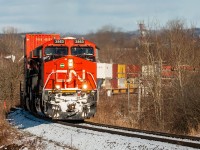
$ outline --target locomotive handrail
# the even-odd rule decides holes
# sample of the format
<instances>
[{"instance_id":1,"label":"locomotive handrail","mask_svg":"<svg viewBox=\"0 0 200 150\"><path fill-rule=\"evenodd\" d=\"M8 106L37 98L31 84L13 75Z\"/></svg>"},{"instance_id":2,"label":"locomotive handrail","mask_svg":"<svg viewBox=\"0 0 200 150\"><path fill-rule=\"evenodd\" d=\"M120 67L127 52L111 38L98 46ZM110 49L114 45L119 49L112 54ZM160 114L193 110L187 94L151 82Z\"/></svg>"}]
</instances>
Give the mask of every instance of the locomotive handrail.
<instances>
[{"instance_id":1,"label":"locomotive handrail","mask_svg":"<svg viewBox=\"0 0 200 150\"><path fill-rule=\"evenodd\" d=\"M43 88L43 91L46 86L49 80L50 76L54 73L57 73L54 71L52 71L48 76Z\"/></svg>"},{"instance_id":2,"label":"locomotive handrail","mask_svg":"<svg viewBox=\"0 0 200 150\"><path fill-rule=\"evenodd\" d=\"M67 71L65 70L55 70L57 71L52 71L48 76L44 86L43 89L43 91L46 86L50 78L50 77L52 74L60 72L61 73L67 73Z\"/></svg>"},{"instance_id":3,"label":"locomotive handrail","mask_svg":"<svg viewBox=\"0 0 200 150\"><path fill-rule=\"evenodd\" d=\"M96 83L93 75L89 72L87 72L92 78L94 83L95 83L96 88L97 88L97 84Z\"/></svg>"}]
</instances>

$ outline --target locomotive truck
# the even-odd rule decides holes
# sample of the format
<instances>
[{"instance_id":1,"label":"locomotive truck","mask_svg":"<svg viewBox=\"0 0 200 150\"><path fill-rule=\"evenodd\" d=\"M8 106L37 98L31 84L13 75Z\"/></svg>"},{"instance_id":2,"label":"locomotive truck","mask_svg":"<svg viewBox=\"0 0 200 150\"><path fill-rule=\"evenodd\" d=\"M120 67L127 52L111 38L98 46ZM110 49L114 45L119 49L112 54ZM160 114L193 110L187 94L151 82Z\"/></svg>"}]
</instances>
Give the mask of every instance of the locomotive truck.
<instances>
[{"instance_id":1,"label":"locomotive truck","mask_svg":"<svg viewBox=\"0 0 200 150\"><path fill-rule=\"evenodd\" d=\"M23 108L31 112L49 117L53 119L72 120L81 120L92 117L96 113L97 97L97 79L96 62L98 54L98 49L96 45L88 40L81 38L79 39L71 37L61 38L59 34L25 34L24 45L24 81L21 85L20 91L21 97L21 104Z\"/></svg>"}]
</instances>

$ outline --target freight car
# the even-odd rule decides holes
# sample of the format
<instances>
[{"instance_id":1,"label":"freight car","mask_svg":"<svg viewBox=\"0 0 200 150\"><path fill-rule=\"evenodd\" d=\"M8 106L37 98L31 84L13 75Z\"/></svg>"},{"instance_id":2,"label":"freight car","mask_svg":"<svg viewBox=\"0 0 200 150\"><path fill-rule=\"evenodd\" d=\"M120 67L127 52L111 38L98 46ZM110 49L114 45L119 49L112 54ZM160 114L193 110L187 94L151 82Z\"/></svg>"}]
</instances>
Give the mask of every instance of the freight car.
<instances>
[{"instance_id":1,"label":"freight car","mask_svg":"<svg viewBox=\"0 0 200 150\"><path fill-rule=\"evenodd\" d=\"M21 106L28 111L49 117L53 119L72 120L81 120L92 117L96 113L97 97L97 79L96 70L97 66L96 61L98 54L98 48L94 43L84 39L83 38L79 39L71 37L61 38L59 34L26 34L24 44L25 42L24 55L24 80L23 84L20 89L21 98Z\"/></svg>"}]
</instances>

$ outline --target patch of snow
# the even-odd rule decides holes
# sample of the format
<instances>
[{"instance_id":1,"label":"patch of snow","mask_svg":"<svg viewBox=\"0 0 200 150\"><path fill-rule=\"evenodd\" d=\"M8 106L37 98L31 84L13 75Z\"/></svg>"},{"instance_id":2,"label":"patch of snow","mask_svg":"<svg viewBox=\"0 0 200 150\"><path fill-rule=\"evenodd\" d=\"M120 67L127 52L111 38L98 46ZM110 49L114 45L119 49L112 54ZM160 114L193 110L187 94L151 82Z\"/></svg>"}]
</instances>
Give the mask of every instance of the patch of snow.
<instances>
[{"instance_id":1,"label":"patch of snow","mask_svg":"<svg viewBox=\"0 0 200 150\"><path fill-rule=\"evenodd\" d=\"M117 135L107 133L103 133L74 127L71 127L59 124L46 121L36 118L29 113L19 109L10 113L8 116L8 118L12 124L18 128L23 132L27 132L40 138L46 141L47 147L42 149L53 149L51 150L58 149L54 147L56 143L62 149L71 147L72 148L80 150L130 150L135 149L133 150L142 149L167 150L171 149L176 150L192 150L195 148L191 148L172 144L148 140L137 138L128 137ZM48 144L48 142L54 143L55 144Z\"/></svg>"}]
</instances>

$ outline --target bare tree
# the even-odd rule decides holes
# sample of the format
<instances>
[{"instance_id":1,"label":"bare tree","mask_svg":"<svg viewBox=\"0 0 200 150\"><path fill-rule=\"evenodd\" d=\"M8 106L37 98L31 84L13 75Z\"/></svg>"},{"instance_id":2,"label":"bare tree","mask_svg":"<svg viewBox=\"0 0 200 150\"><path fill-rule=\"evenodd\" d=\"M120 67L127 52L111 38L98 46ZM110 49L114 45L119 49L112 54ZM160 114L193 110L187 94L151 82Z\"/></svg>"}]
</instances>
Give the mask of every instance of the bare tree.
<instances>
[{"instance_id":1,"label":"bare tree","mask_svg":"<svg viewBox=\"0 0 200 150\"><path fill-rule=\"evenodd\" d=\"M142 80L143 89L146 90L143 94L145 96L148 92L148 97L144 97L149 101L147 104L143 104L144 108L143 107L145 113L142 114L144 116L140 116L140 121L145 115L147 109L152 111L147 113L152 116L154 121L155 125L159 127L163 130L164 126L163 106L162 85L162 79L160 71L161 67L162 68L164 60L164 55L165 55L163 47L163 42L161 37L161 33L157 30L149 30L147 36L146 34L145 40L143 37L143 43L140 47L140 55L143 73L142 72L141 82ZM144 101L144 99L142 103L146 103ZM139 114L140 114L142 113L140 111Z\"/></svg>"},{"instance_id":2,"label":"bare tree","mask_svg":"<svg viewBox=\"0 0 200 150\"><path fill-rule=\"evenodd\" d=\"M146 43L140 46L140 57L142 61L142 64L150 67L149 71L154 72L148 76L143 76L143 81L148 89L148 97L145 97L145 102L143 99L143 112L141 118L144 124L146 118L146 122L146 123L151 124L160 128L156 129L165 130L169 130L183 133L187 133L193 128L197 128L197 124L199 123L199 118L194 114L200 110L194 107L199 105L197 98L198 94L196 89L200 90L195 81L198 83L199 81L199 71L195 71L195 69L199 63L198 56L199 58L199 48L198 43L196 38L192 29L185 26L185 23L181 20L172 20L161 30L150 30L148 35L146 38ZM172 67L170 79L163 79L162 74L162 65L168 65ZM189 91L193 89L193 95L191 95ZM194 120L192 116L196 116ZM152 118L149 120L147 118ZM190 90L188 89L189 86Z\"/></svg>"},{"instance_id":3,"label":"bare tree","mask_svg":"<svg viewBox=\"0 0 200 150\"><path fill-rule=\"evenodd\" d=\"M23 49L22 51L23 45L23 39L20 34L17 34L17 29L10 27L8 28L4 28L3 33L0 37L0 43L1 47L0 49L1 53L1 57L0 76L0 87L1 89L0 94L2 95L1 100L5 100L9 102L10 104L11 105L19 103L19 86L20 80L22 76L23 71L22 62L19 62L19 59L22 57L23 53ZM16 59L11 59L14 58Z\"/></svg>"},{"instance_id":4,"label":"bare tree","mask_svg":"<svg viewBox=\"0 0 200 150\"><path fill-rule=\"evenodd\" d=\"M137 58L137 53L136 44L137 44L136 40L137 40L136 36L129 33L122 32L120 29L116 29L115 27L111 26L104 26L94 34L87 35L89 38L90 39L96 43L101 49L99 52L99 57L101 62L114 63L122 63L129 64L138 62L136 58Z\"/></svg>"}]
</instances>

